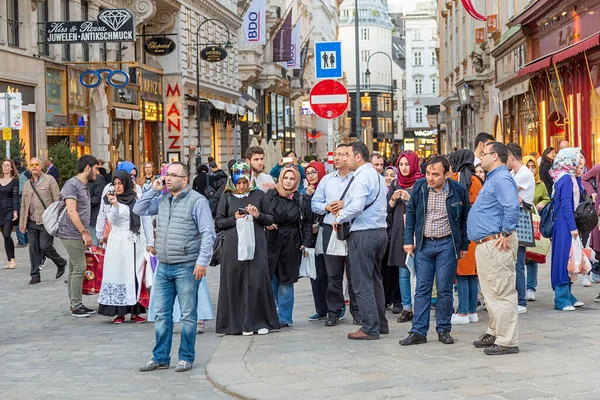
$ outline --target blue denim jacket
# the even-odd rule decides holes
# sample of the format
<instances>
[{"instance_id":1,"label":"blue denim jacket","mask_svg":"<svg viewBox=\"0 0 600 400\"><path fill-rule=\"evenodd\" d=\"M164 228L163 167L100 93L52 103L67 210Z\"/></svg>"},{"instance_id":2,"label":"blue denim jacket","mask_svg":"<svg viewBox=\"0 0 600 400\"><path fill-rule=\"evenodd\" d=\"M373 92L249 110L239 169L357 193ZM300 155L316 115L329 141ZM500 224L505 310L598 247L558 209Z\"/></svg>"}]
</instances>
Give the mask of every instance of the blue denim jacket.
<instances>
[{"instance_id":1,"label":"blue denim jacket","mask_svg":"<svg viewBox=\"0 0 600 400\"><path fill-rule=\"evenodd\" d=\"M446 203L456 257L460 258L460 250L467 251L469 242L467 235L467 219L470 207L470 202L467 190L463 184L451 179L446 179L449 186L449 191ZM429 195L428 190L428 185L425 178L420 178L415 184L409 201L406 210L406 226L404 232L404 245L413 245L416 237L416 246L417 250L421 249L423 242L423 235Z\"/></svg>"}]
</instances>

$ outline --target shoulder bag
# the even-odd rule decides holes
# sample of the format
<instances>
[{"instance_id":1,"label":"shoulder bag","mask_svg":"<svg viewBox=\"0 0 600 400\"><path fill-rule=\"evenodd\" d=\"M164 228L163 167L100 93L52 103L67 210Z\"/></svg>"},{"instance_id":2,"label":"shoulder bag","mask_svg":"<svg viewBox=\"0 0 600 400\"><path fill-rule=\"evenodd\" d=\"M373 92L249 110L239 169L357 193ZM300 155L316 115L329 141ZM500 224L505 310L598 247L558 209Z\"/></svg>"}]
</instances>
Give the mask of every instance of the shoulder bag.
<instances>
[{"instance_id":1,"label":"shoulder bag","mask_svg":"<svg viewBox=\"0 0 600 400\"><path fill-rule=\"evenodd\" d=\"M337 234L337 238L342 241L347 240L350 234L350 230L351 224L350 222L346 222L338 225ZM371 203L367 205L363 208L363 212L370 208L377 200L379 196L381 187L381 182L378 178L378 183L379 183L377 195L375 199ZM346 188L341 197L340 200L342 200L346 194L355 177L353 177Z\"/></svg>"},{"instance_id":2,"label":"shoulder bag","mask_svg":"<svg viewBox=\"0 0 600 400\"><path fill-rule=\"evenodd\" d=\"M597 226L598 222L598 216L595 211L594 206L592 199L588 196L584 194L584 199L577 207L574 212L575 219L577 228L580 232L588 232L592 230Z\"/></svg>"}]
</instances>

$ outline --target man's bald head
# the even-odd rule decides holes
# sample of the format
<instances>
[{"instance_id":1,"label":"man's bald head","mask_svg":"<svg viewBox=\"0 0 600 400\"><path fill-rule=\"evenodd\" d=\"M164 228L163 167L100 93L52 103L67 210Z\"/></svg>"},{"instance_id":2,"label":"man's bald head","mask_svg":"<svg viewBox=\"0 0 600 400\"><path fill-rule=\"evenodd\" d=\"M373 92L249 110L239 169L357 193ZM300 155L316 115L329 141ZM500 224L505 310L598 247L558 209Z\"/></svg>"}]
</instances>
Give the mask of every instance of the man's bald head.
<instances>
[{"instance_id":1,"label":"man's bald head","mask_svg":"<svg viewBox=\"0 0 600 400\"><path fill-rule=\"evenodd\" d=\"M564 148L569 148L571 147L570 143L566 140L564 140L559 143L559 150L566 149Z\"/></svg>"}]
</instances>

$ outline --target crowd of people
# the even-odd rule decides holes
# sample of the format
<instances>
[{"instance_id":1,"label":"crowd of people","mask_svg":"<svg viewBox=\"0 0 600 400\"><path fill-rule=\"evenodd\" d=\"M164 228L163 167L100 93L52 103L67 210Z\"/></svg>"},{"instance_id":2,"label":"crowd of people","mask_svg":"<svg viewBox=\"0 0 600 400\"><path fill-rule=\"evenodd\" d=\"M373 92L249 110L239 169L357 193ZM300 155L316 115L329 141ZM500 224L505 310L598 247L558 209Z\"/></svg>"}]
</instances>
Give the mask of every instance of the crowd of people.
<instances>
[{"instance_id":1,"label":"crowd of people","mask_svg":"<svg viewBox=\"0 0 600 400\"><path fill-rule=\"evenodd\" d=\"M70 314L81 319L97 312L122 325L128 315L135 324L154 320L156 340L152 358L140 371L169 368L174 321L182 324L177 372L188 371L194 363L196 334L203 332L205 321L215 319L217 334L264 335L294 325L294 285L303 276L310 276L315 313L306 319L335 328L348 312L357 330L347 335L350 340L376 340L391 331L386 309L397 316L397 323L412 323L411 331L399 344L405 346L426 343L433 308L439 342L453 344L452 326L479 322L478 307L484 304L490 318L488 328L472 345L492 356L519 352L519 314L527 313L527 302L536 300L538 261L529 258L526 235L517 230L528 219L552 206L551 283L555 294L554 309L568 312L584 305L570 291L575 279L568 262L575 242L600 252L600 232L597 227L583 232L578 226L578 206L588 198L595 203L599 188L600 166L587 170L583 152L563 142L558 150L547 148L539 158L534 154L525 156L517 143L502 144L485 132L477 136L474 150L458 149L445 156L434 155L425 160L409 149L388 160L359 142L338 145L334 153L332 173L319 160L303 165L291 151L268 173L264 169L264 150L258 146L247 149L244 159L231 160L225 172L211 159L199 166L193 180L186 163L162 163L158 171L150 161L138 167L120 159L114 171L105 169L103 161L86 154L77 161L77 173L58 189L58 169L47 160L45 173L38 158L30 158L27 171L9 159L3 162L0 180L0 216L9 270L17 267L11 231L18 225L18 245L29 245L32 284L38 284L47 258L57 265L56 280L68 270L68 293ZM93 245L104 247L104 268L97 309L83 304L82 288L86 266L85 252ZM43 212L58 201L62 205L57 235L67 251L68 261L60 256L44 226ZM221 265L216 317L213 310L206 278L208 265ZM583 286L590 286L599 276L583 271ZM314 274L301 273L302 265L314 265ZM157 268L150 268L149 257L158 259ZM413 294L411 276L417 281Z\"/></svg>"}]
</instances>

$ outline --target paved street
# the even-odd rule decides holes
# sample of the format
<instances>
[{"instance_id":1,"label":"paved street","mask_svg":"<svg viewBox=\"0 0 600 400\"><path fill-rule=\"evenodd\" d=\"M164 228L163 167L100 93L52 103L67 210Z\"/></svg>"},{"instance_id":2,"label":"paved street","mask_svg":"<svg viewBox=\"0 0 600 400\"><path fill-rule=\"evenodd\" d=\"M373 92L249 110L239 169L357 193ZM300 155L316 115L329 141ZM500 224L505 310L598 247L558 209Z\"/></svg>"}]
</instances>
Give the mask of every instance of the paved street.
<instances>
[{"instance_id":1,"label":"paved street","mask_svg":"<svg viewBox=\"0 0 600 400\"><path fill-rule=\"evenodd\" d=\"M543 398L600 399L600 386L596 377L600 350L597 339L600 328L600 307L592 301L600 289L600 284L590 288L574 287L575 293L587 306L572 313L553 311L547 265L541 268L538 301L529 303L528 313L521 316L521 353L513 356L491 357L472 347L471 342L486 330L487 314L480 311L481 322L454 328L455 345L447 346L438 342L432 327L428 344L401 348L397 342L406 335L411 325L398 325L390 311L391 333L377 342L351 342L344 336L356 328L346 318L339 327L327 328L320 323L308 323L305 317L314 312L309 282L302 280L297 285L293 328L263 336L218 338L214 333L214 322L209 323L206 333L198 337L197 347L198 357L193 371L177 375L173 369L144 374L137 371L138 367L150 358L154 338L152 324L114 326L109 318L95 315L88 319L76 319L68 315L65 279L54 280L55 268L50 262L42 274L42 284L29 286L26 249L17 249L19 267L12 271L0 269L0 307L3 316L0 331L0 390L3 398L17 399L80 398L224 398L228 397L213 387L207 377L219 388L242 398L270 399L353 398L364 400L388 398L427 399L518 399ZM209 269L209 279L213 300L217 293L217 269ZM178 339L175 335L172 356L175 363ZM95 305L95 296L85 297L87 306ZM64 254L64 249L58 244L59 253Z\"/></svg>"}]
</instances>

